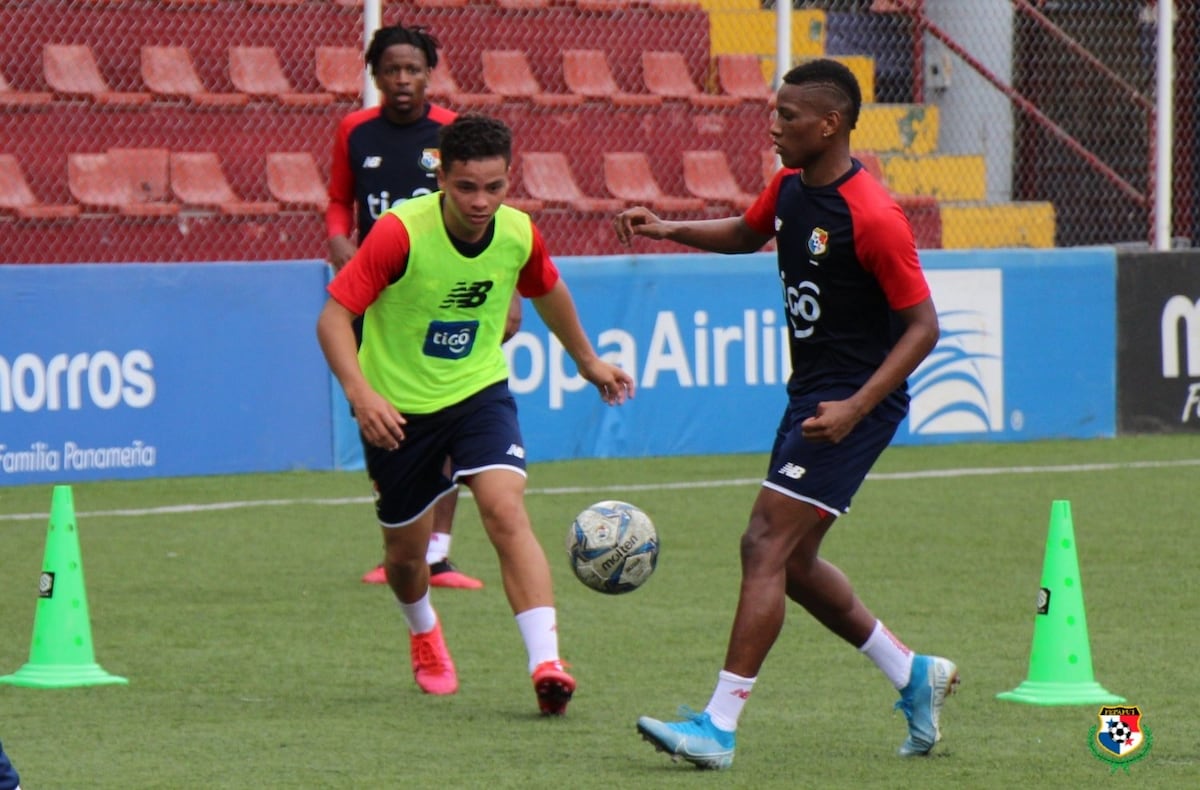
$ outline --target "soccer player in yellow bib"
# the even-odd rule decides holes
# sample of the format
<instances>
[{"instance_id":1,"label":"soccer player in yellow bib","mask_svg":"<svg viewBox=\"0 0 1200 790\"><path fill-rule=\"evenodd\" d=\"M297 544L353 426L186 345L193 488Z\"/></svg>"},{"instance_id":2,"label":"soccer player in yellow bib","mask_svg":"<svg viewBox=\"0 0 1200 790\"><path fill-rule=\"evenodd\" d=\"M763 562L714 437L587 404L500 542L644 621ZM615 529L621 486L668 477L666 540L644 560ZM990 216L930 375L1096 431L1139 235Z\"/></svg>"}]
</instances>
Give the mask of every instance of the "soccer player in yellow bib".
<instances>
[{"instance_id":1,"label":"soccer player in yellow bib","mask_svg":"<svg viewBox=\"0 0 1200 790\"><path fill-rule=\"evenodd\" d=\"M525 452L500 342L514 289L528 299L605 403L616 406L635 394L630 374L598 357L586 335L569 292L529 215L503 204L508 191L512 133L504 122L482 115L462 115L442 128L440 138L439 192L411 199L383 214L352 259L328 285L329 298L318 320L317 334L330 368L344 389L365 442L367 470L375 490L376 514L384 535L386 576L407 621L415 681L426 694L454 694L458 677L429 594L429 568L425 560L434 504L461 483L470 487L486 531L498 555L503 585L528 653L528 667L542 713L562 715L576 685L560 658L550 570L525 508ZM360 349L351 323L361 314L365 323ZM442 467L447 456L454 460L449 478Z\"/></svg>"}]
</instances>

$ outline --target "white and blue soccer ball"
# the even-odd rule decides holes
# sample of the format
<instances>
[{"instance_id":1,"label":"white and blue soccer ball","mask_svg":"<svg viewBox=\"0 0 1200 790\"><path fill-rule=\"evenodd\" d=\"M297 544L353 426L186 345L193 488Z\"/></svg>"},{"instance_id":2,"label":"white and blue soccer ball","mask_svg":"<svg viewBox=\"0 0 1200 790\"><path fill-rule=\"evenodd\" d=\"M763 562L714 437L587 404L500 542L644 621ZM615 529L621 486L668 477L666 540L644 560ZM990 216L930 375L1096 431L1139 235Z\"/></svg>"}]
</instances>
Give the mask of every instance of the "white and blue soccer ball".
<instances>
[{"instance_id":1,"label":"white and blue soccer ball","mask_svg":"<svg viewBox=\"0 0 1200 790\"><path fill-rule=\"evenodd\" d=\"M606 594L622 594L637 589L647 581L656 568L659 549L659 540L655 526L647 514L634 505L622 501L604 500L585 508L575 519L568 530L566 548L570 565L577 578L590 588Z\"/></svg>"}]
</instances>

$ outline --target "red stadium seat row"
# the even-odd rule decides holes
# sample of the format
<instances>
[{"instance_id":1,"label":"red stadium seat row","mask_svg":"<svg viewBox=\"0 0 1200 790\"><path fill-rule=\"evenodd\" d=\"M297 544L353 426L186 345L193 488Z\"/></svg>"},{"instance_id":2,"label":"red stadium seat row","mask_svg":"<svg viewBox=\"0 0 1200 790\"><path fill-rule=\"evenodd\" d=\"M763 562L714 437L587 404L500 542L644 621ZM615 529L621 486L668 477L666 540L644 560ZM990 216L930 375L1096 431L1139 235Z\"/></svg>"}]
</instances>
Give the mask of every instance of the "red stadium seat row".
<instances>
[{"instance_id":1,"label":"red stadium seat row","mask_svg":"<svg viewBox=\"0 0 1200 790\"><path fill-rule=\"evenodd\" d=\"M114 148L98 153L72 153L67 155L67 181L73 204L43 204L33 192L15 155L0 155L0 210L24 218L59 218L78 214L80 210L111 211L134 216L159 216L175 214L184 209L207 210L225 214L273 214L284 208L323 211L326 202L325 181L314 159L308 152L268 153L265 158L266 189L272 200L246 200L233 190L217 152L174 152L161 148ZM667 194L660 185L644 152L606 152L603 156L603 178L607 196L588 195L580 188L567 153L526 151L520 154L514 164L513 205L532 211L565 207L583 213L611 213L640 202L664 213L697 212L719 207L724 211L746 209L756 196L738 184L723 151L684 151L682 164L687 195Z\"/></svg>"},{"instance_id":2,"label":"red stadium seat row","mask_svg":"<svg viewBox=\"0 0 1200 790\"><path fill-rule=\"evenodd\" d=\"M137 107L157 98L189 100L197 105L242 106L253 100L271 100L287 106L322 106L338 100L357 100L366 74L361 51L353 47L317 46L314 51L313 68L320 92L296 91L274 47L232 45L227 50L228 77L235 91L212 90L200 78L187 47L174 45L145 45L140 48L140 76L146 91L117 91L111 87L88 44L45 44L42 53L43 78L50 91L17 90L0 73L0 105L42 105L56 98L87 98L101 105ZM694 80L682 52L646 51L641 54L641 86L638 92L625 92L618 86L603 50L568 49L561 53L561 70L567 92L547 92L538 80L525 53L520 50L483 50L480 55L485 93L461 90L453 66L444 55L431 80L430 96L460 108L493 106L504 101L529 101L541 106L564 107L599 100L622 106L655 106L667 101L685 101L699 108L731 107L743 101L767 102L771 94L755 55L718 55L714 68L720 93L707 93Z\"/></svg>"},{"instance_id":3,"label":"red stadium seat row","mask_svg":"<svg viewBox=\"0 0 1200 790\"><path fill-rule=\"evenodd\" d=\"M76 216L82 211L109 211L130 216L170 216L187 209L232 215L275 214L285 209L320 212L326 205L325 180L311 154L304 152L277 152L265 154L265 186L272 200L251 201L234 193L217 152L174 152L159 148L113 148L101 153L72 153L67 156L67 183L73 202L65 204L43 204L33 192L15 155L0 153L0 211L25 219L55 219Z\"/></svg>"}]
</instances>

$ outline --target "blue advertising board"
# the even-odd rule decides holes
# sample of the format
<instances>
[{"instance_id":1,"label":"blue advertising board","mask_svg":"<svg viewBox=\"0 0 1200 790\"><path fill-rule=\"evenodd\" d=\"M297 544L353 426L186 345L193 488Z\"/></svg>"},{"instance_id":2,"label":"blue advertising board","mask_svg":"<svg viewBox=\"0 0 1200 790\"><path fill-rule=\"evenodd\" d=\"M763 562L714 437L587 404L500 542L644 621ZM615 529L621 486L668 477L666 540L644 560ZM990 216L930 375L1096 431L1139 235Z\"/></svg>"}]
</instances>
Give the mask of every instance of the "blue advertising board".
<instances>
[{"instance_id":1,"label":"blue advertising board","mask_svg":"<svg viewBox=\"0 0 1200 790\"><path fill-rule=\"evenodd\" d=\"M315 320L324 299L325 267L317 262L0 266L0 485L332 467L329 376L314 335Z\"/></svg>"},{"instance_id":2,"label":"blue advertising board","mask_svg":"<svg viewBox=\"0 0 1200 790\"><path fill-rule=\"evenodd\" d=\"M736 256L680 255L559 259L558 263L576 301L585 329L599 353L634 374L639 391L631 404L605 407L527 302L523 329L505 346L530 461L576 458L767 452L785 404L784 382L788 374L787 323L773 253ZM912 408L895 441L900 444L1104 437L1115 434L1115 252L1107 247L1059 250L921 251L938 312L942 335L937 348L911 378ZM361 449L346 407L335 407L339 467L361 467Z\"/></svg>"},{"instance_id":3,"label":"blue advertising board","mask_svg":"<svg viewBox=\"0 0 1200 790\"><path fill-rule=\"evenodd\" d=\"M362 468L361 446L340 387L331 379L315 339L315 321L325 297L328 267L319 262L0 266L0 485L298 469ZM596 350L634 374L637 396L623 407L604 406L527 301L523 329L506 346L529 460L766 452L785 402L788 324L772 253L739 256L691 255L565 258L558 261ZM937 348L910 379L912 410L896 441L901 444L1105 437L1116 434L1115 252L1099 248L1062 250L926 251L921 253L943 331Z\"/></svg>"}]
</instances>

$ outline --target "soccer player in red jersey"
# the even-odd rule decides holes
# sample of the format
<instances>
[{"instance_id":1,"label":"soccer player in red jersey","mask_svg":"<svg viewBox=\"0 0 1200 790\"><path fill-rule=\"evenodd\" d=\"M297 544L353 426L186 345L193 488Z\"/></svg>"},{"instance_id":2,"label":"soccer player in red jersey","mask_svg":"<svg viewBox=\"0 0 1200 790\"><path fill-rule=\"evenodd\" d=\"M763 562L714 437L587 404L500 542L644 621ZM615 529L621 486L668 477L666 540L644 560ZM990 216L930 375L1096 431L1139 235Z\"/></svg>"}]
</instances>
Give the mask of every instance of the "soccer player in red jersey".
<instances>
[{"instance_id":1,"label":"soccer player in red jersey","mask_svg":"<svg viewBox=\"0 0 1200 790\"><path fill-rule=\"evenodd\" d=\"M456 117L455 111L425 100L431 71L438 63L438 41L421 26L396 26L381 27L373 36L364 58L381 97L380 105L351 112L338 124L332 155L326 219L329 260L336 274L350 259L358 248L351 239L355 234L361 243L378 218L393 205L437 190L438 136L440 129ZM459 571L449 558L452 524L457 502L457 490L436 504L435 524L427 554L433 586L467 589L481 589L483 582ZM503 340L507 340L520 328L521 302L514 298ZM382 562L364 574L361 581L374 584L388 583Z\"/></svg>"},{"instance_id":2,"label":"soccer player in red jersey","mask_svg":"<svg viewBox=\"0 0 1200 790\"><path fill-rule=\"evenodd\" d=\"M899 707L908 720L908 736L899 749L900 755L926 755L940 738L939 717L944 700L957 684L957 667L949 659L915 653L896 637L865 606L842 571L819 556L820 543L839 515L848 512L852 497L908 412L907 378L934 347L939 335L938 320L906 216L887 192L850 154L850 136L861 108L861 91L851 71L836 61L819 58L790 70L778 91L770 131L783 167L744 215L714 220L669 222L638 206L616 216L615 232L626 244L635 236L669 240L716 253L755 252L775 237L778 247L778 269L788 323L792 373L787 385L788 404L776 434L767 472L741 541L742 584L724 664L706 710L673 723L642 716L636 727L655 747L705 768L727 768L733 761L737 722L762 664L782 629L787 598L801 605L820 623L872 659L900 693Z\"/></svg>"},{"instance_id":3,"label":"soccer player in red jersey","mask_svg":"<svg viewBox=\"0 0 1200 790\"><path fill-rule=\"evenodd\" d=\"M424 559L436 503L462 483L470 487L484 527L496 551L505 592L527 651L529 672L542 713L563 714L576 686L560 658L551 573L525 507L526 454L513 398L508 387L509 367L500 343L514 292L530 298L542 319L607 405L617 405L635 393L632 376L597 355L580 323L571 295L530 216L505 204L512 153L511 129L495 118L464 114L441 130L440 192L411 199L385 213L360 249L328 286L329 296L316 329L324 354L353 408L365 446L367 467L375 492L375 512L384 537L386 576L408 624L413 671L418 686L429 695L457 692L457 674L430 598L430 574ZM364 316L360 348L352 326L357 316ZM442 465L448 456L453 461L449 475Z\"/></svg>"}]
</instances>

